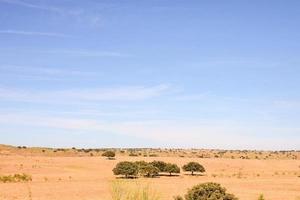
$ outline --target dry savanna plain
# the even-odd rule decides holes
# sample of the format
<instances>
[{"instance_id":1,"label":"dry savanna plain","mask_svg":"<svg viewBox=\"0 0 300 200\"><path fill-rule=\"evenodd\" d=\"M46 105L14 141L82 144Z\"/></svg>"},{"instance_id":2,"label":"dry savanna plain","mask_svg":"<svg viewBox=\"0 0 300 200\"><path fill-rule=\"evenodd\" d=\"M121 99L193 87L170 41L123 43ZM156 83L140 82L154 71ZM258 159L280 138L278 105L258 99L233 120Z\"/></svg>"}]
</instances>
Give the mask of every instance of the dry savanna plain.
<instances>
[{"instance_id":1,"label":"dry savanna plain","mask_svg":"<svg viewBox=\"0 0 300 200\"><path fill-rule=\"evenodd\" d=\"M227 188L228 192L232 193L241 200L257 200L261 193L268 200L300 200L300 151L253 151L188 149L110 149L116 152L116 158L111 160L101 156L106 149L62 149L40 148L16 147L4 145L0 145L0 176L5 176L24 173L31 176L32 180L16 182L0 182L0 200L112 200L112 188L116 181L135 187L145 186L161 200L172 200L175 195L184 195L188 189L197 184L207 182L216 182ZM112 170L119 161L142 161L148 162L157 160L174 163L181 167L191 161L199 162L205 167L206 172L192 177L188 172L181 171L177 176L161 176L154 178L121 179L113 174Z\"/></svg>"}]
</instances>

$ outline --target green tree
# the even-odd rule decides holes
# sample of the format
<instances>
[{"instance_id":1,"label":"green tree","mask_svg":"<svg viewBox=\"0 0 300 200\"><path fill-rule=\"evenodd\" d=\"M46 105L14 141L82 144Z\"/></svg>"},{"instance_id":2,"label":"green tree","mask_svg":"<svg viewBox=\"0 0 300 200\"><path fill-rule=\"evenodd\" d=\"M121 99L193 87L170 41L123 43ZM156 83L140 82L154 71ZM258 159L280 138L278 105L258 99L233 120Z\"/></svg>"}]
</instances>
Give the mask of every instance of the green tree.
<instances>
[{"instance_id":1,"label":"green tree","mask_svg":"<svg viewBox=\"0 0 300 200\"><path fill-rule=\"evenodd\" d=\"M127 161L122 161L124 162L119 162L113 170L113 173L116 175L124 175L126 178L131 177L135 177L138 173L138 167L136 163L131 162Z\"/></svg>"},{"instance_id":2,"label":"green tree","mask_svg":"<svg viewBox=\"0 0 300 200\"><path fill-rule=\"evenodd\" d=\"M168 163L166 163L162 161L154 161L149 164L153 165L155 168L156 166L159 170L159 172L165 172L165 168L167 164Z\"/></svg>"},{"instance_id":3,"label":"green tree","mask_svg":"<svg viewBox=\"0 0 300 200\"><path fill-rule=\"evenodd\" d=\"M194 172L205 172L205 168L200 164L196 162L191 162L187 163L187 164L183 166L183 170L186 171L192 172L191 173L193 176L194 174Z\"/></svg>"},{"instance_id":4,"label":"green tree","mask_svg":"<svg viewBox=\"0 0 300 200\"><path fill-rule=\"evenodd\" d=\"M109 159L113 159L115 156L115 152L113 151L106 151L101 155L108 158Z\"/></svg>"},{"instance_id":5,"label":"green tree","mask_svg":"<svg viewBox=\"0 0 300 200\"><path fill-rule=\"evenodd\" d=\"M180 173L180 169L176 164L168 163L167 163L165 167L164 172L168 172L170 175L171 177L172 173Z\"/></svg>"},{"instance_id":6,"label":"green tree","mask_svg":"<svg viewBox=\"0 0 300 200\"><path fill-rule=\"evenodd\" d=\"M137 164L138 168L138 172L140 176L153 177L158 176L159 174L159 170L158 168L154 166L150 163L143 161L136 161L135 164Z\"/></svg>"},{"instance_id":7,"label":"green tree","mask_svg":"<svg viewBox=\"0 0 300 200\"><path fill-rule=\"evenodd\" d=\"M207 183L199 184L188 190L187 194L185 195L185 199L188 200L239 200L232 194L226 193L226 189L219 184L217 183L209 182Z\"/></svg>"},{"instance_id":8,"label":"green tree","mask_svg":"<svg viewBox=\"0 0 300 200\"><path fill-rule=\"evenodd\" d=\"M141 168L148 165L149 163L145 161L135 161L135 164L139 167L137 168Z\"/></svg>"},{"instance_id":9,"label":"green tree","mask_svg":"<svg viewBox=\"0 0 300 200\"><path fill-rule=\"evenodd\" d=\"M159 175L159 169L150 164L149 164L145 166L144 166L140 169L140 173L144 176L149 177L154 177Z\"/></svg>"},{"instance_id":10,"label":"green tree","mask_svg":"<svg viewBox=\"0 0 300 200\"><path fill-rule=\"evenodd\" d=\"M259 200L265 200L263 193L262 195L261 193L258 199Z\"/></svg>"}]
</instances>

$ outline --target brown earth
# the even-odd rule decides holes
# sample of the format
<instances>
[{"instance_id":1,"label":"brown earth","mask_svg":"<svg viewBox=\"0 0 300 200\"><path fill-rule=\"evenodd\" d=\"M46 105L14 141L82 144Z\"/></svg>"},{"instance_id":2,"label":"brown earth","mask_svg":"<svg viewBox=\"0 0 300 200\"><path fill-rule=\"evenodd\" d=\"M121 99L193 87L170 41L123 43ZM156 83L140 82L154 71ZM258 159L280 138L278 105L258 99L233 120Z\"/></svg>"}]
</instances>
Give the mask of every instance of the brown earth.
<instances>
[{"instance_id":1,"label":"brown earth","mask_svg":"<svg viewBox=\"0 0 300 200\"><path fill-rule=\"evenodd\" d=\"M32 175L32 182L24 183L0 183L0 200L31 200L107 200L111 199L111 184L116 178L111 171L118 161L128 160L130 161L143 160L147 161L158 160L175 163L181 166L190 161L195 161L204 165L207 171L203 176L191 176L181 172L180 176L169 177L165 176L158 178L141 178L127 181L134 183L139 182L144 182L159 193L162 200L171 200L173 196L183 194L191 187L196 184L211 181L220 183L227 188L230 193L234 193L241 200L256 200L260 194L263 194L267 200L300 200L300 160L290 159L269 159L265 160L251 159L207 158L169 157L136 157L122 156L118 155L116 160L108 160L102 157L94 156L71 156L48 156L20 154L12 154L8 151L2 150L0 157L0 175L20 173L26 173Z\"/></svg>"}]
</instances>

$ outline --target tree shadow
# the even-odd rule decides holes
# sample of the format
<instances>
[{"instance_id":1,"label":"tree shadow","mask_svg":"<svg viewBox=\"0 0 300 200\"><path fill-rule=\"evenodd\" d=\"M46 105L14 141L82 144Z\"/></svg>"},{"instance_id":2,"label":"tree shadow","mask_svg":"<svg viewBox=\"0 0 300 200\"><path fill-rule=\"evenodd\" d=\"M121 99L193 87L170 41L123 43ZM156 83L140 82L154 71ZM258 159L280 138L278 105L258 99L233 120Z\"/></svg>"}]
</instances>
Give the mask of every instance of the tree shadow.
<instances>
[{"instance_id":1,"label":"tree shadow","mask_svg":"<svg viewBox=\"0 0 300 200\"><path fill-rule=\"evenodd\" d=\"M172 175L168 174L159 174L159 176L170 177L179 177L181 175L179 174L170 174Z\"/></svg>"},{"instance_id":2,"label":"tree shadow","mask_svg":"<svg viewBox=\"0 0 300 200\"><path fill-rule=\"evenodd\" d=\"M139 177L135 176L129 176L127 177L123 176L119 176L121 177L116 177L116 179L136 179Z\"/></svg>"},{"instance_id":3,"label":"tree shadow","mask_svg":"<svg viewBox=\"0 0 300 200\"><path fill-rule=\"evenodd\" d=\"M193 173L195 174L188 173L184 173L184 175L193 177L202 176L207 176L204 174L197 174Z\"/></svg>"},{"instance_id":4,"label":"tree shadow","mask_svg":"<svg viewBox=\"0 0 300 200\"><path fill-rule=\"evenodd\" d=\"M151 179L160 178L159 174L158 176L142 176L142 178Z\"/></svg>"}]
</instances>

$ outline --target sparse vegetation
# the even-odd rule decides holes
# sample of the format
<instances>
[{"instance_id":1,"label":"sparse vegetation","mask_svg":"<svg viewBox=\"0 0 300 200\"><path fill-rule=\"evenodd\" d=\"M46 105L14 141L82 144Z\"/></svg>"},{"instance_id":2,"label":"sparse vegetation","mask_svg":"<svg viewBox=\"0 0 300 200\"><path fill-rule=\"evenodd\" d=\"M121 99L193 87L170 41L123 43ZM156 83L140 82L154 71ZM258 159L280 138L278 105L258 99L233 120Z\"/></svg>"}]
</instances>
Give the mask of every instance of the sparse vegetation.
<instances>
[{"instance_id":1,"label":"sparse vegetation","mask_svg":"<svg viewBox=\"0 0 300 200\"><path fill-rule=\"evenodd\" d=\"M226 151L216 150L192 149L120 149L103 148L93 149L71 149L27 147L27 149L3 146L0 150L1 158L1 176L0 187L8 188L8 190L0 191L1 195L12 199L10 195L19 187L31 186L31 182L13 180L14 173L26 172L32 175L36 179L32 189L33 200L36 196L37 187L33 187L38 182L53 189L56 185L69 184L73 189L79 185L74 183L84 184L84 180L87 178L92 182L104 188L106 183L96 182L103 178L122 182L133 192L136 183L146 186L150 183L162 194L163 199L186 200L182 188L191 187L193 182L197 182L214 181L226 184L230 190L234 191L235 195L248 199L259 200L280 198L281 199L297 199L297 195L294 188L299 186L297 181L300 177L299 171L300 167L298 161L292 160L292 155L300 155L298 151L281 153L280 151L274 153L267 151L247 151L230 150ZM113 151L116 155L120 155L120 161L128 160L137 165L137 172L133 173L121 173L114 179L112 173L106 173L112 170L115 161L107 161L105 156L103 159L88 158L91 156L100 156L107 151ZM166 166L176 164L188 175L192 174L195 175L203 173L192 169L188 169L189 161L194 161L198 162L205 167L208 172L206 176L197 177L187 176L170 176ZM100 199L106 199L108 195L109 190L91 191ZM262 191L261 184L251 185L251 191L247 188L249 182L253 183L261 181L266 179L270 180L266 184L265 190ZM76 198L76 196L64 191L62 186L59 192L62 194L62 199ZM89 190L87 187L83 187L79 195L83 198L88 197ZM29 193L24 188L24 198L29 199ZM131 152L142 156L136 157L128 157ZM276 188L277 192L273 192L275 188L269 186L276 181ZM133 196L128 195L129 200L139 195L131 193ZM160 158L150 158L156 154ZM41 199L44 199L46 194L41 194ZM240 160L240 156L244 156L245 160ZM86 175L78 176L76 172ZM264 191L263 197L258 195ZM217 154L220 158L213 158ZM178 194L182 194L182 197L176 196ZM141 186L139 191L144 191ZM263 160L267 156L268 161ZM124 178L135 178L129 180ZM285 163L284 159L289 159ZM55 155L53 149L57 152ZM253 160L247 160L247 157ZM16 184L13 182L22 182ZM47 171L45 174L40 173ZM16 189L12 188L17 185ZM233 156L235 160L231 159Z\"/></svg>"},{"instance_id":2,"label":"sparse vegetation","mask_svg":"<svg viewBox=\"0 0 300 200\"><path fill-rule=\"evenodd\" d=\"M111 192L112 200L158 200L160 199L159 194L148 185L142 184L139 182L131 183L131 184L125 181L121 181L120 180L116 181L112 181L112 187Z\"/></svg>"},{"instance_id":3,"label":"sparse vegetation","mask_svg":"<svg viewBox=\"0 0 300 200\"><path fill-rule=\"evenodd\" d=\"M20 174L8 175L0 176L0 182L6 183L17 182L27 182L32 181L32 177L30 175L26 174L22 173L24 174Z\"/></svg>"},{"instance_id":4,"label":"sparse vegetation","mask_svg":"<svg viewBox=\"0 0 300 200\"><path fill-rule=\"evenodd\" d=\"M265 200L264 195L262 194L260 194L258 200Z\"/></svg>"},{"instance_id":5,"label":"sparse vegetation","mask_svg":"<svg viewBox=\"0 0 300 200\"><path fill-rule=\"evenodd\" d=\"M136 157L139 155L133 152L132 151L129 155L129 156Z\"/></svg>"},{"instance_id":6,"label":"sparse vegetation","mask_svg":"<svg viewBox=\"0 0 300 200\"><path fill-rule=\"evenodd\" d=\"M173 200L184 200L183 197L179 196L175 196L174 195Z\"/></svg>"}]
</instances>

